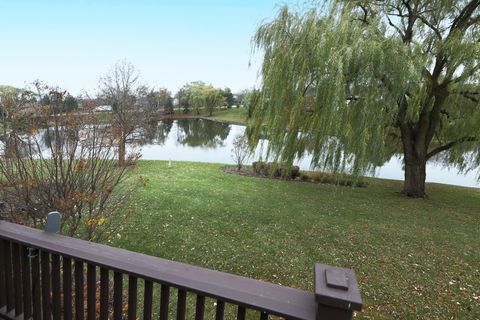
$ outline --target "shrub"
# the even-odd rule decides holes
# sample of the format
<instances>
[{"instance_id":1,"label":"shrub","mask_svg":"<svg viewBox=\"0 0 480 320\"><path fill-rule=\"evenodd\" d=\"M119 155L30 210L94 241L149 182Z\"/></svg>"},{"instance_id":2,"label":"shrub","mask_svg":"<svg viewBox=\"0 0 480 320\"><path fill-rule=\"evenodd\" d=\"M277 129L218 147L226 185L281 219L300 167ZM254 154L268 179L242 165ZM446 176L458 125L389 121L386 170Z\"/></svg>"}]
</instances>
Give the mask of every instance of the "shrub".
<instances>
[{"instance_id":1,"label":"shrub","mask_svg":"<svg viewBox=\"0 0 480 320\"><path fill-rule=\"evenodd\" d=\"M363 179L362 177L356 177L344 173L340 174L327 173L323 172L316 171L311 174L311 177L314 182L326 184L333 184L343 186L347 186L366 187L367 183Z\"/></svg>"},{"instance_id":2,"label":"shrub","mask_svg":"<svg viewBox=\"0 0 480 320\"><path fill-rule=\"evenodd\" d=\"M310 181L310 176L308 174L300 173L300 179L303 181Z\"/></svg>"},{"instance_id":3,"label":"shrub","mask_svg":"<svg viewBox=\"0 0 480 320\"><path fill-rule=\"evenodd\" d=\"M334 176L335 175L322 172L315 172L312 174L312 178L314 182L320 183L333 184L335 180Z\"/></svg>"},{"instance_id":4,"label":"shrub","mask_svg":"<svg viewBox=\"0 0 480 320\"><path fill-rule=\"evenodd\" d=\"M235 162L237 166L237 170L241 170L245 161L248 157L248 142L245 136L241 135L237 135L233 142L233 147L231 151L232 155L232 158Z\"/></svg>"},{"instance_id":5,"label":"shrub","mask_svg":"<svg viewBox=\"0 0 480 320\"><path fill-rule=\"evenodd\" d=\"M252 165L253 170L256 174L263 175L268 175L267 165L265 162L257 161L258 162L253 162Z\"/></svg>"},{"instance_id":6,"label":"shrub","mask_svg":"<svg viewBox=\"0 0 480 320\"><path fill-rule=\"evenodd\" d=\"M8 142L0 152L0 199L3 203L0 215L9 220L33 226L42 225L48 212L59 211L62 215L62 232L70 236L76 235L89 240L102 241L123 227L123 221L128 212L122 207L138 184L126 180L130 171L129 167L118 167L115 160L117 153L110 128L101 123L92 112L86 111L82 114L70 113L64 116L49 112L43 113L37 117L39 122L25 120L23 126L12 125L8 135ZM45 87L51 97L60 97L65 93ZM134 154L126 160L133 164L137 159L138 155ZM20 121L23 115L19 115L14 121ZM38 107L32 103L32 108Z\"/></svg>"},{"instance_id":7,"label":"shrub","mask_svg":"<svg viewBox=\"0 0 480 320\"><path fill-rule=\"evenodd\" d=\"M290 176L293 180L294 179L300 175L300 170L299 166L292 166L290 170Z\"/></svg>"},{"instance_id":8,"label":"shrub","mask_svg":"<svg viewBox=\"0 0 480 320\"><path fill-rule=\"evenodd\" d=\"M283 178L294 179L300 175L300 168L297 166L291 166L289 167L283 164L275 163L269 163L258 161L252 163L253 170L256 174L266 176L271 176L277 178Z\"/></svg>"}]
</instances>

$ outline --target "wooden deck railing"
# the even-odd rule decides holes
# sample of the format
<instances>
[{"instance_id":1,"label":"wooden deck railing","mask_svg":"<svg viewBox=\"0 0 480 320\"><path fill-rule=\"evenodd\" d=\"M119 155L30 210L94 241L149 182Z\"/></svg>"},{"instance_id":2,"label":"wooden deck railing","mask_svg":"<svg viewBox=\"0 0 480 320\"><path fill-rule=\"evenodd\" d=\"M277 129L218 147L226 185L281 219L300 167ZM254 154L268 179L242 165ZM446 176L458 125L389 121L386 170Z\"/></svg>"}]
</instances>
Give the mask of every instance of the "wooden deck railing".
<instances>
[{"instance_id":1,"label":"wooden deck railing","mask_svg":"<svg viewBox=\"0 0 480 320\"><path fill-rule=\"evenodd\" d=\"M351 319L353 310L360 310L362 306L354 271L317 264L315 268L315 292L309 292L171 261L42 231L6 222L0 220L0 318L13 319L151 319L155 316L161 319L202 319L206 318L225 319L268 319L276 316L287 319Z\"/></svg>"}]
</instances>

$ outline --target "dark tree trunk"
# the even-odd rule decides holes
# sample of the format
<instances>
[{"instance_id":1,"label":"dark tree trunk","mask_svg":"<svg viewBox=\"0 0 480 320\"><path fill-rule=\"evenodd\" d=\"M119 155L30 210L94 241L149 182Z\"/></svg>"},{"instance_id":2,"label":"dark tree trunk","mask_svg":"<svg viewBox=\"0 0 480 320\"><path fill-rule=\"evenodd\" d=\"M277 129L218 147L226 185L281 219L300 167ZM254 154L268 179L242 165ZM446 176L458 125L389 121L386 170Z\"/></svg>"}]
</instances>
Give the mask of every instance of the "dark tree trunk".
<instances>
[{"instance_id":1,"label":"dark tree trunk","mask_svg":"<svg viewBox=\"0 0 480 320\"><path fill-rule=\"evenodd\" d=\"M119 148L118 157L119 155L118 162L118 166L122 167L125 166L126 150L126 142L124 138L122 137L119 142Z\"/></svg>"},{"instance_id":2,"label":"dark tree trunk","mask_svg":"<svg viewBox=\"0 0 480 320\"><path fill-rule=\"evenodd\" d=\"M410 197L421 198L425 197L425 184L426 174L427 148L424 142L425 140L415 135L414 132L408 124L404 124L401 128L401 132L404 155L405 172L404 187L402 193Z\"/></svg>"},{"instance_id":3,"label":"dark tree trunk","mask_svg":"<svg viewBox=\"0 0 480 320\"><path fill-rule=\"evenodd\" d=\"M421 197L425 197L425 190L426 168L426 159L416 159L414 160L405 160L405 173L404 186L403 193L408 196L417 198Z\"/></svg>"}]
</instances>

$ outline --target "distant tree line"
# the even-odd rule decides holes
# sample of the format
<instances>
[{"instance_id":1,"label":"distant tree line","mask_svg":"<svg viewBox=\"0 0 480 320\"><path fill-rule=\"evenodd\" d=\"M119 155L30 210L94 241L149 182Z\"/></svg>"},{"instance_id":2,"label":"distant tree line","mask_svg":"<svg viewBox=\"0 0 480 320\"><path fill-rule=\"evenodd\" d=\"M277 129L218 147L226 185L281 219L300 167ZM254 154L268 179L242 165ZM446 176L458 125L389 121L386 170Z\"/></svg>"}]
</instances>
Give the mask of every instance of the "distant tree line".
<instances>
[{"instance_id":1,"label":"distant tree line","mask_svg":"<svg viewBox=\"0 0 480 320\"><path fill-rule=\"evenodd\" d=\"M221 107L230 108L234 106L239 106L243 102L238 99L239 95L235 95L232 93L230 88L216 88L211 85L208 85L200 81L186 83L175 95L178 106L182 109L184 113L188 113L192 112L198 115L204 113L210 116L212 115L214 110Z\"/></svg>"},{"instance_id":2,"label":"distant tree line","mask_svg":"<svg viewBox=\"0 0 480 320\"><path fill-rule=\"evenodd\" d=\"M200 81L187 83L175 94L165 88L154 89L142 83L137 69L129 62L123 60L116 63L99 81L97 92L92 95L74 96L62 89L50 86L38 80L23 88L0 86L0 188L0 218L34 226L43 225L47 212L57 210L63 214L63 232L90 240L102 240L108 238L122 227L121 223L129 211L123 207L134 189L142 185L142 180L133 181L129 178L131 170L141 155L135 151L135 146L152 139L162 140L171 128L171 122L159 127L155 120L157 115L171 115L177 112L211 116L216 109L246 106L253 111L258 91L244 91L234 95L229 88L218 88ZM193 127L205 125L202 121L180 121L179 126L185 134L179 135L180 144L202 145L207 141L211 143L220 143L228 136L229 126L221 123L198 131Z\"/></svg>"},{"instance_id":3,"label":"distant tree line","mask_svg":"<svg viewBox=\"0 0 480 320\"><path fill-rule=\"evenodd\" d=\"M106 112L110 114L107 118L112 128L112 133L115 143L118 148L118 165L123 166L127 164L127 154L126 145L140 138L136 136L142 123L156 119L161 115L171 115L175 113L175 109L185 114L202 115L212 116L215 110L223 108L242 107L248 107L248 117L252 116L260 93L256 90L245 90L234 95L230 88L218 88L200 81L190 82L181 87L175 95L166 88L155 89L142 83L139 72L134 65L124 60L120 60L105 75L100 78L97 92L93 96L87 95L74 97L66 91L56 88L47 89L36 80L36 85L23 89L7 86L0 86L0 127L4 137L12 128L13 116L25 118L48 117L59 114L65 116L70 113L86 114L92 112L102 113Z\"/></svg>"}]
</instances>

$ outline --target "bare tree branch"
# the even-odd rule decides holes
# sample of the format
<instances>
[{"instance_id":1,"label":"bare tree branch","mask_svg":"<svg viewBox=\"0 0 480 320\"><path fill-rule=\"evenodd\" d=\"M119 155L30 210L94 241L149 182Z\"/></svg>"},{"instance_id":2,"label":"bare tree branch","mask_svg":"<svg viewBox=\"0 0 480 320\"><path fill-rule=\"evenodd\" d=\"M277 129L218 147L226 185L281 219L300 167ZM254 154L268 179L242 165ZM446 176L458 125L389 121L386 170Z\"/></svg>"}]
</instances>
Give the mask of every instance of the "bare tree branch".
<instances>
[{"instance_id":1,"label":"bare tree branch","mask_svg":"<svg viewBox=\"0 0 480 320\"><path fill-rule=\"evenodd\" d=\"M439 40L442 40L442 36L441 31L427 20L424 16L420 15L417 17L427 26L434 32Z\"/></svg>"},{"instance_id":2,"label":"bare tree branch","mask_svg":"<svg viewBox=\"0 0 480 320\"><path fill-rule=\"evenodd\" d=\"M405 38L405 35L401 29L393 23L388 15L387 16L388 22L390 26L391 26L400 34L401 38Z\"/></svg>"},{"instance_id":3,"label":"bare tree branch","mask_svg":"<svg viewBox=\"0 0 480 320\"><path fill-rule=\"evenodd\" d=\"M449 149L456 145L461 144L467 142L475 142L479 140L475 137L464 137L450 142L444 145L438 147L434 149L427 154L427 160L441 152Z\"/></svg>"},{"instance_id":4,"label":"bare tree branch","mask_svg":"<svg viewBox=\"0 0 480 320\"><path fill-rule=\"evenodd\" d=\"M465 31L467 27L468 29L470 19L475 10L480 6L480 0L471 0L461 11L459 15L455 18L451 26L450 31L450 35L451 33L452 35L455 30L460 30Z\"/></svg>"}]
</instances>

